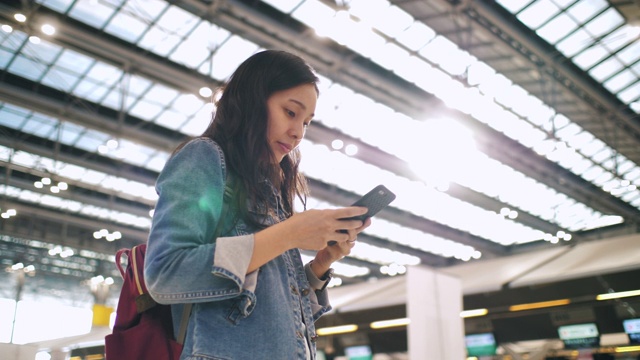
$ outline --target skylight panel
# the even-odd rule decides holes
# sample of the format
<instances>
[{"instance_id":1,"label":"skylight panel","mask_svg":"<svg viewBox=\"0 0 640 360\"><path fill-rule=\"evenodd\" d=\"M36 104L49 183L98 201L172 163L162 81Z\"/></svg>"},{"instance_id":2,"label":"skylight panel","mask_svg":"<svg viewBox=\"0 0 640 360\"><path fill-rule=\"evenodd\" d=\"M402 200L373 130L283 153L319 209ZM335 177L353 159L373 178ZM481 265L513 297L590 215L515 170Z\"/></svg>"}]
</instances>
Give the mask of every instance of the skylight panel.
<instances>
[{"instance_id":1,"label":"skylight panel","mask_svg":"<svg viewBox=\"0 0 640 360\"><path fill-rule=\"evenodd\" d=\"M557 5L549 0L538 0L517 14L517 18L523 23L532 29L536 29L555 15L560 11Z\"/></svg>"},{"instance_id":2,"label":"skylight panel","mask_svg":"<svg viewBox=\"0 0 640 360\"><path fill-rule=\"evenodd\" d=\"M27 110L10 104L4 103L0 103L0 125L1 125L16 129L20 128L25 121L29 114Z\"/></svg>"},{"instance_id":3,"label":"skylight panel","mask_svg":"<svg viewBox=\"0 0 640 360\"><path fill-rule=\"evenodd\" d=\"M86 0L82 1L76 1L70 10L68 15L73 18L96 28L102 29L106 23L113 15L115 11L115 7L110 2L102 1L91 1Z\"/></svg>"},{"instance_id":4,"label":"skylight panel","mask_svg":"<svg viewBox=\"0 0 640 360\"><path fill-rule=\"evenodd\" d=\"M23 131L43 138L47 138L50 134L54 132L57 122L57 121L53 119L35 114L26 122L25 122L21 129Z\"/></svg>"},{"instance_id":5,"label":"skylight panel","mask_svg":"<svg viewBox=\"0 0 640 360\"><path fill-rule=\"evenodd\" d=\"M206 46L205 38L202 37L197 34L192 34L187 37L185 41L181 42L174 52L170 54L169 58L177 63L182 64L190 68L196 68L209 58L211 51L216 48L216 44L210 44L213 46Z\"/></svg>"},{"instance_id":6,"label":"skylight panel","mask_svg":"<svg viewBox=\"0 0 640 360\"><path fill-rule=\"evenodd\" d=\"M413 22L413 17L397 6L391 6L378 13L383 16L383 20L377 22L372 26L380 31L390 37L394 37L409 27Z\"/></svg>"},{"instance_id":7,"label":"skylight panel","mask_svg":"<svg viewBox=\"0 0 640 360\"><path fill-rule=\"evenodd\" d=\"M169 104L175 100L180 94L176 89L158 83L154 83L153 85L145 95L143 99L148 102L152 102L158 104Z\"/></svg>"},{"instance_id":8,"label":"skylight panel","mask_svg":"<svg viewBox=\"0 0 640 360\"><path fill-rule=\"evenodd\" d=\"M84 78L78 82L73 90L73 94L81 98L97 103L101 101L109 90L109 88L95 82L95 80L91 79Z\"/></svg>"},{"instance_id":9,"label":"skylight panel","mask_svg":"<svg viewBox=\"0 0 640 360\"><path fill-rule=\"evenodd\" d=\"M374 32L371 27L368 27L360 23L350 23L347 30L337 34L340 38L341 42L352 49L354 51L368 58L379 57L384 57L381 53L385 48L386 41L384 37Z\"/></svg>"},{"instance_id":10,"label":"skylight panel","mask_svg":"<svg viewBox=\"0 0 640 360\"><path fill-rule=\"evenodd\" d=\"M632 82L637 81L637 75L630 71L631 70L626 69L603 83L606 88L613 93L617 93L625 87L631 84Z\"/></svg>"},{"instance_id":11,"label":"skylight panel","mask_svg":"<svg viewBox=\"0 0 640 360\"><path fill-rule=\"evenodd\" d=\"M635 42L630 45L616 54L616 55L625 65L630 65L636 62L640 57L640 42Z\"/></svg>"},{"instance_id":12,"label":"skylight panel","mask_svg":"<svg viewBox=\"0 0 640 360\"><path fill-rule=\"evenodd\" d=\"M599 163L609 158L613 155L613 153L611 149L605 146L602 150L592 156L591 158L595 161Z\"/></svg>"},{"instance_id":13,"label":"skylight panel","mask_svg":"<svg viewBox=\"0 0 640 360\"><path fill-rule=\"evenodd\" d=\"M596 37L602 36L610 32L624 23L624 19L618 12L614 7L611 7L599 15L594 19L585 24L584 27L587 31Z\"/></svg>"},{"instance_id":14,"label":"skylight panel","mask_svg":"<svg viewBox=\"0 0 640 360\"><path fill-rule=\"evenodd\" d=\"M120 139L119 142L118 148L111 153L114 157L122 159L126 158L127 163L133 164L137 166L143 167L149 159L150 155L154 153L154 150L148 147L138 144L137 144L125 139Z\"/></svg>"},{"instance_id":15,"label":"skylight panel","mask_svg":"<svg viewBox=\"0 0 640 360\"><path fill-rule=\"evenodd\" d=\"M104 106L111 108L115 110L124 110L129 108L137 100L134 96L121 88L121 86L119 86L111 89L103 98L99 103ZM123 103L123 97L126 93L124 104Z\"/></svg>"},{"instance_id":16,"label":"skylight panel","mask_svg":"<svg viewBox=\"0 0 640 360\"><path fill-rule=\"evenodd\" d=\"M0 46L14 54L18 53L20 49L23 45L25 41L28 41L28 35L20 31L15 30L10 33L7 33L3 31L0 31L0 40L1 38Z\"/></svg>"},{"instance_id":17,"label":"skylight panel","mask_svg":"<svg viewBox=\"0 0 640 360\"><path fill-rule=\"evenodd\" d=\"M156 25L152 25L143 36L138 43L140 47L151 51L161 56L166 57L183 39L179 36L169 32Z\"/></svg>"},{"instance_id":18,"label":"skylight panel","mask_svg":"<svg viewBox=\"0 0 640 360\"><path fill-rule=\"evenodd\" d=\"M236 35L233 35L217 50L212 59L212 67L211 76L220 81L225 81L239 65L243 61L258 50L258 46L255 44Z\"/></svg>"},{"instance_id":19,"label":"skylight panel","mask_svg":"<svg viewBox=\"0 0 640 360\"><path fill-rule=\"evenodd\" d=\"M112 86L118 82L121 78L123 74L122 70L117 68L114 66L101 62L96 61L87 73L86 77L93 80L98 84L105 86Z\"/></svg>"},{"instance_id":20,"label":"skylight panel","mask_svg":"<svg viewBox=\"0 0 640 360\"><path fill-rule=\"evenodd\" d=\"M387 43L377 51L371 54L371 59L375 61L380 65L388 70L393 70L395 67L398 61L402 61L403 57L405 59L409 57L409 52L404 49L393 43Z\"/></svg>"},{"instance_id":21,"label":"skylight panel","mask_svg":"<svg viewBox=\"0 0 640 360\"><path fill-rule=\"evenodd\" d=\"M561 52L567 57L570 58L579 52L583 50L588 46L593 43L594 40L592 35L587 32L584 29L580 28L573 33L557 44L556 43L556 48Z\"/></svg>"},{"instance_id":22,"label":"skylight panel","mask_svg":"<svg viewBox=\"0 0 640 360\"><path fill-rule=\"evenodd\" d=\"M41 81L42 84L64 92L70 92L78 81L80 76L74 73L71 73L67 70L54 67L50 67L47 73L43 77Z\"/></svg>"},{"instance_id":23,"label":"skylight panel","mask_svg":"<svg viewBox=\"0 0 640 360\"><path fill-rule=\"evenodd\" d=\"M136 97L141 95L145 93L153 84L151 80L135 74L127 74L127 78L126 85L127 88L126 92L131 96Z\"/></svg>"},{"instance_id":24,"label":"skylight panel","mask_svg":"<svg viewBox=\"0 0 640 360\"><path fill-rule=\"evenodd\" d=\"M414 21L413 24L406 29L396 37L397 41L411 50L416 51L420 49L424 46L436 36L436 33L429 27L423 23L418 21Z\"/></svg>"},{"instance_id":25,"label":"skylight panel","mask_svg":"<svg viewBox=\"0 0 640 360\"><path fill-rule=\"evenodd\" d=\"M182 38L186 37L201 21L201 19L193 14L179 7L171 5L168 8L156 22L156 27L168 34Z\"/></svg>"},{"instance_id":26,"label":"skylight panel","mask_svg":"<svg viewBox=\"0 0 640 360\"><path fill-rule=\"evenodd\" d=\"M37 165L37 159L29 153L22 151L14 151L13 155L11 159L12 162L19 165L30 168L35 168Z\"/></svg>"},{"instance_id":27,"label":"skylight panel","mask_svg":"<svg viewBox=\"0 0 640 360\"><path fill-rule=\"evenodd\" d=\"M618 94L618 98L623 102L627 104L640 98L640 82L635 82L633 85L622 91Z\"/></svg>"},{"instance_id":28,"label":"skylight panel","mask_svg":"<svg viewBox=\"0 0 640 360\"><path fill-rule=\"evenodd\" d=\"M2 48L0 48L0 68L4 69L7 65L13 58L14 54L11 52L7 51Z\"/></svg>"},{"instance_id":29,"label":"skylight panel","mask_svg":"<svg viewBox=\"0 0 640 360\"><path fill-rule=\"evenodd\" d=\"M110 136L104 133L97 131L88 129L84 135L80 137L76 143L76 147L77 147L89 152L96 152L99 146L103 144L108 140L109 140Z\"/></svg>"},{"instance_id":30,"label":"skylight panel","mask_svg":"<svg viewBox=\"0 0 640 360\"><path fill-rule=\"evenodd\" d=\"M44 64L50 64L54 62L56 58L60 55L62 48L47 41L41 41L38 43L34 43L30 41L26 41L24 45L22 52L25 56L29 57L35 61Z\"/></svg>"},{"instance_id":31,"label":"skylight panel","mask_svg":"<svg viewBox=\"0 0 640 360\"><path fill-rule=\"evenodd\" d=\"M601 44L612 52L614 52L621 48L638 39L640 35L640 28L629 24L624 24L617 29L606 36L601 40Z\"/></svg>"},{"instance_id":32,"label":"skylight panel","mask_svg":"<svg viewBox=\"0 0 640 360\"><path fill-rule=\"evenodd\" d=\"M567 9L567 12L575 19L579 22L583 23L587 21L609 6L606 0L590 0L588 1L578 1L572 6Z\"/></svg>"},{"instance_id":33,"label":"skylight panel","mask_svg":"<svg viewBox=\"0 0 640 360\"><path fill-rule=\"evenodd\" d=\"M74 146L75 142L78 138L84 131L84 127L68 122L61 122L59 125L59 133L55 134L51 134L49 139L53 141L58 140L62 143L68 145Z\"/></svg>"},{"instance_id":34,"label":"skylight panel","mask_svg":"<svg viewBox=\"0 0 640 360\"><path fill-rule=\"evenodd\" d=\"M148 26L148 23L137 17L125 11L119 11L109 22L104 29L104 31L134 44L142 35L146 30Z\"/></svg>"},{"instance_id":35,"label":"skylight panel","mask_svg":"<svg viewBox=\"0 0 640 360\"><path fill-rule=\"evenodd\" d=\"M188 120L180 129L180 131L187 135L192 136L197 136L201 134L205 131L207 127L210 123L212 116L211 109L213 108L208 105L203 106L200 112L197 113Z\"/></svg>"},{"instance_id":36,"label":"skylight panel","mask_svg":"<svg viewBox=\"0 0 640 360\"><path fill-rule=\"evenodd\" d=\"M619 61L617 57L612 57L608 59L597 65L589 71L589 74L595 79L600 82L602 82L623 68L624 65Z\"/></svg>"},{"instance_id":37,"label":"skylight panel","mask_svg":"<svg viewBox=\"0 0 640 360\"><path fill-rule=\"evenodd\" d=\"M55 10L61 13L64 13L74 1L72 0L37 0L34 2L41 4L42 4Z\"/></svg>"},{"instance_id":38,"label":"skylight panel","mask_svg":"<svg viewBox=\"0 0 640 360\"><path fill-rule=\"evenodd\" d=\"M537 34L551 44L554 44L576 29L578 25L574 19L564 13L560 13L554 18L550 21L535 31Z\"/></svg>"},{"instance_id":39,"label":"skylight panel","mask_svg":"<svg viewBox=\"0 0 640 360\"><path fill-rule=\"evenodd\" d=\"M130 114L139 118L147 121L151 121L161 114L164 109L164 106L158 103L145 100L139 100L134 106L129 109L129 114Z\"/></svg>"},{"instance_id":40,"label":"skylight panel","mask_svg":"<svg viewBox=\"0 0 640 360\"><path fill-rule=\"evenodd\" d=\"M610 55L610 52L603 45L596 44L575 56L573 59L574 64L580 67L581 69L586 70L590 69L591 67L599 62L606 57Z\"/></svg>"},{"instance_id":41,"label":"skylight panel","mask_svg":"<svg viewBox=\"0 0 640 360\"><path fill-rule=\"evenodd\" d=\"M187 120L187 115L171 110L165 110L158 116L153 119L154 122L159 125L172 130L178 130Z\"/></svg>"},{"instance_id":42,"label":"skylight panel","mask_svg":"<svg viewBox=\"0 0 640 360\"><path fill-rule=\"evenodd\" d=\"M18 55L10 65L8 70L13 73L17 75L33 81L39 81L47 69L47 67L43 64L38 61L28 58L22 55Z\"/></svg>"},{"instance_id":43,"label":"skylight panel","mask_svg":"<svg viewBox=\"0 0 640 360\"><path fill-rule=\"evenodd\" d=\"M132 13L139 17L142 20L148 23L157 18L169 5L166 1L162 0L146 0L142 1L124 1L123 5L123 9Z\"/></svg>"}]
</instances>

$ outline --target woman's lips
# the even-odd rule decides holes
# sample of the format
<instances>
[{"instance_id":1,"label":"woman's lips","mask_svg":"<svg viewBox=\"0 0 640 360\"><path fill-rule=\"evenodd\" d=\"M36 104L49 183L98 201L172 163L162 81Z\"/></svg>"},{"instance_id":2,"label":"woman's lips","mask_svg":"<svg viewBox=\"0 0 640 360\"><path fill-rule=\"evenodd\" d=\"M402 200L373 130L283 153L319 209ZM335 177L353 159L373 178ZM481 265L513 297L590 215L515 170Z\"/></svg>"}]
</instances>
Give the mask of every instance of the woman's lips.
<instances>
[{"instance_id":1,"label":"woman's lips","mask_svg":"<svg viewBox=\"0 0 640 360\"><path fill-rule=\"evenodd\" d=\"M292 147L289 145L284 143L278 142L278 144L285 154L291 151Z\"/></svg>"}]
</instances>

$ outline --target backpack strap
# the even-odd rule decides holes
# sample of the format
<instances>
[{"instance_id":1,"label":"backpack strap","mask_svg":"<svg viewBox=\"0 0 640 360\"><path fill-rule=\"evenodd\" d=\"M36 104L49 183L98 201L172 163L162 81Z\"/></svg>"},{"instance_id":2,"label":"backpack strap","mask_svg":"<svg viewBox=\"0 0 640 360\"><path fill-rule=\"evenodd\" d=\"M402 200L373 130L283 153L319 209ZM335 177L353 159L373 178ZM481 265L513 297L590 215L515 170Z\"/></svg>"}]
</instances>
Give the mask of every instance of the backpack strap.
<instances>
[{"instance_id":1,"label":"backpack strap","mask_svg":"<svg viewBox=\"0 0 640 360\"><path fill-rule=\"evenodd\" d=\"M232 189L228 180L225 185L221 215L217 225L214 234L215 239L220 236L222 232L222 225L228 212L229 204L232 194ZM178 332L176 336L176 341L181 345L183 344L186 337L187 328L189 319L191 314L193 303L185 303L181 318L180 325Z\"/></svg>"}]
</instances>

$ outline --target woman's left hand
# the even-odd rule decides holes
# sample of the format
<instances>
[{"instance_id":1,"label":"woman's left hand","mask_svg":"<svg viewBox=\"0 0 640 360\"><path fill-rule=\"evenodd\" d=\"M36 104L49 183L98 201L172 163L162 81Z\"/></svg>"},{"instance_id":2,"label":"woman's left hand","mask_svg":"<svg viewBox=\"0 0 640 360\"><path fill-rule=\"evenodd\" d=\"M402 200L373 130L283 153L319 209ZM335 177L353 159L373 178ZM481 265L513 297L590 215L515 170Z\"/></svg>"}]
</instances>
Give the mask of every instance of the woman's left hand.
<instances>
[{"instance_id":1,"label":"woman's left hand","mask_svg":"<svg viewBox=\"0 0 640 360\"><path fill-rule=\"evenodd\" d=\"M353 230L348 230L349 240L338 242L333 245L329 245L318 251L313 262L313 271L317 274L322 274L330 268L332 263L345 257L350 254L351 250L355 245L357 241L357 235L371 225L371 219L367 218L363 223L363 225Z\"/></svg>"}]
</instances>

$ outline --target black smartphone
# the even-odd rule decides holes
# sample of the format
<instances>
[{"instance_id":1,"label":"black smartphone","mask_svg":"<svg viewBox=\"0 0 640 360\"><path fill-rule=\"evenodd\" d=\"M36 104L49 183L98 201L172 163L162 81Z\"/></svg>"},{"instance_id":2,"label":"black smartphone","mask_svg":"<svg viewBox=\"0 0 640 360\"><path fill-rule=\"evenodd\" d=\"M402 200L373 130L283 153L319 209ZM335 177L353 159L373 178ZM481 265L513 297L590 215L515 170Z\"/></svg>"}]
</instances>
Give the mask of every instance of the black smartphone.
<instances>
[{"instance_id":1,"label":"black smartphone","mask_svg":"<svg viewBox=\"0 0 640 360\"><path fill-rule=\"evenodd\" d=\"M345 220L351 220L355 219L364 221L366 219L375 215L395 199L396 195L383 185L378 185L350 206L366 207L368 209L367 213L362 215L344 219Z\"/></svg>"},{"instance_id":2,"label":"black smartphone","mask_svg":"<svg viewBox=\"0 0 640 360\"><path fill-rule=\"evenodd\" d=\"M363 221L370 217L372 217L393 201L397 197L394 193L383 185L378 185L355 202L351 206L365 207L369 210L365 214L349 218L345 218L340 220L359 220ZM334 245L337 241L329 241L328 245ZM346 230L342 230L341 232L346 232Z\"/></svg>"}]
</instances>

